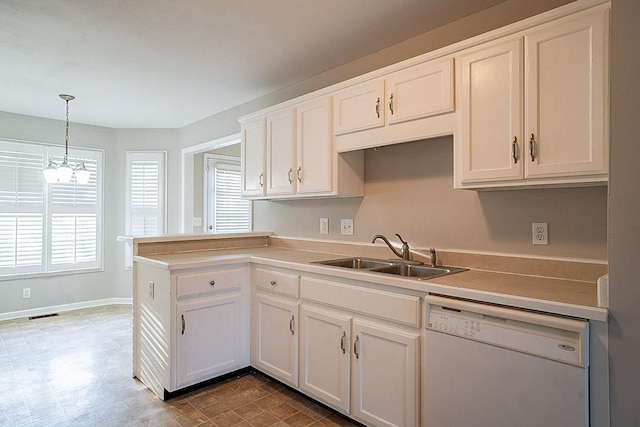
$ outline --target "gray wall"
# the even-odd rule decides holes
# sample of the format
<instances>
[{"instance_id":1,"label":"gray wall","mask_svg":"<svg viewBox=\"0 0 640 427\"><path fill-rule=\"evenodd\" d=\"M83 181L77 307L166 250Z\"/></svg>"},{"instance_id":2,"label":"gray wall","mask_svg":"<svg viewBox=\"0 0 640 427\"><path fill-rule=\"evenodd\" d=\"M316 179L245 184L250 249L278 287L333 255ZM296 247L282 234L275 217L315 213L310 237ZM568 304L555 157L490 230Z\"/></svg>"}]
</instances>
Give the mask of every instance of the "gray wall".
<instances>
[{"instance_id":1,"label":"gray wall","mask_svg":"<svg viewBox=\"0 0 640 427\"><path fill-rule=\"evenodd\" d=\"M276 234L368 242L376 233L391 236L398 233L413 246L505 253L606 260L607 187L531 190L487 191L478 192L453 189L453 137L447 137L389 146L365 151L365 196L360 198L280 201L262 201L254 203L254 229L272 231ZM531 222L549 222L549 246L532 245ZM340 218L354 218L354 236L340 236ZM319 235L319 217L329 217L330 236Z\"/></svg>"},{"instance_id":2,"label":"gray wall","mask_svg":"<svg viewBox=\"0 0 640 427\"><path fill-rule=\"evenodd\" d=\"M636 0L612 0L611 104L611 166L609 198L609 233L610 305L611 315L609 332L610 346L611 416L612 426L640 426L640 409L638 402L640 391L640 370L638 364L640 349L640 283L638 265L640 258L640 176L638 165L640 157L640 145L638 139L640 124L638 117L640 110L640 84L639 80L640 58L640 26L640 2Z\"/></svg>"},{"instance_id":3,"label":"gray wall","mask_svg":"<svg viewBox=\"0 0 640 427\"><path fill-rule=\"evenodd\" d=\"M117 172L119 159L117 152L106 149L104 175L104 232L104 262L105 268L103 272L42 277L38 278L0 281L0 313L10 312L57 305L110 298L114 296L112 284L115 276L116 266L119 261L116 248L113 242L117 231L118 223L109 219L118 216L124 216L118 211L119 201L124 195L124 189L120 190L114 183L114 178L119 179ZM41 119L27 116L0 112L0 137L13 139L42 142L64 145L64 121ZM70 128L70 144L84 147L105 149L113 144L115 131L111 129L92 126L72 124ZM22 288L31 288L31 299L22 299Z\"/></svg>"}]
</instances>

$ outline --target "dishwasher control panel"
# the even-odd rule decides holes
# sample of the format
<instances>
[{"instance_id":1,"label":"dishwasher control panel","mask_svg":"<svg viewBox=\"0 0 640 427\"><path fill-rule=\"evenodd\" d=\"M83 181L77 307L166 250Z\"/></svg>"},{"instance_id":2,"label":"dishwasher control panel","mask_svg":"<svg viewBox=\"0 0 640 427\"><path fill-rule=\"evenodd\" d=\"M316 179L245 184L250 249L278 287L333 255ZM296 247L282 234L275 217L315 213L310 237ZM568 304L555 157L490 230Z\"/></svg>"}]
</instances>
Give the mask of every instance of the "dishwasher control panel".
<instances>
[{"instance_id":1,"label":"dishwasher control panel","mask_svg":"<svg viewBox=\"0 0 640 427\"><path fill-rule=\"evenodd\" d=\"M451 335L542 357L578 366L588 366L588 322L545 314L528 312L511 308L492 306L480 303L454 300L450 303L446 298L437 297L438 304L427 299L427 330Z\"/></svg>"},{"instance_id":2,"label":"dishwasher control panel","mask_svg":"<svg viewBox=\"0 0 640 427\"><path fill-rule=\"evenodd\" d=\"M434 312L432 309L429 316L428 328L448 333L454 335L459 335L469 337L476 337L477 335L481 335L482 330L480 321L474 319L460 318L456 317L445 312L438 311ZM443 308L443 311L448 309Z\"/></svg>"}]
</instances>

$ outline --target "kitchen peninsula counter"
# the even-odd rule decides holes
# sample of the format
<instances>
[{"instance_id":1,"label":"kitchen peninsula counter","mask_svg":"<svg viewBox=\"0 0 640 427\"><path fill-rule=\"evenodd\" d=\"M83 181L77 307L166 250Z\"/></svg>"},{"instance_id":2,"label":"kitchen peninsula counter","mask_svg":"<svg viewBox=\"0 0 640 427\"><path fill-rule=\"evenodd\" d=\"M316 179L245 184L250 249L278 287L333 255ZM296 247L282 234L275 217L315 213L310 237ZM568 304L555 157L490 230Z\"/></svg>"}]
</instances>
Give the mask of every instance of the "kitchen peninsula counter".
<instances>
[{"instance_id":1,"label":"kitchen peninsula counter","mask_svg":"<svg viewBox=\"0 0 640 427\"><path fill-rule=\"evenodd\" d=\"M396 276L391 274L379 273L313 264L311 262L354 256L370 256L372 250L371 245L363 245L362 251L349 253L338 243L321 242L315 250L289 248L268 244L269 233L252 233L232 236L223 235L216 237L211 235L199 236L195 240L225 240L228 248L167 253L150 253L135 256L134 261L152 265L158 268L170 270L200 269L218 265L241 263L249 263L294 270L301 273L375 285L390 286L428 293L433 293L534 310L600 321L607 321L608 309L598 306L596 281L587 281L480 270L474 268L460 273L424 280ZM228 243L247 237L266 240L264 245L244 247ZM149 243L157 245L159 238L133 239L134 244ZM181 235L178 240L189 240ZM163 239L171 242L170 235ZM383 255L377 258L389 258Z\"/></svg>"}]
</instances>

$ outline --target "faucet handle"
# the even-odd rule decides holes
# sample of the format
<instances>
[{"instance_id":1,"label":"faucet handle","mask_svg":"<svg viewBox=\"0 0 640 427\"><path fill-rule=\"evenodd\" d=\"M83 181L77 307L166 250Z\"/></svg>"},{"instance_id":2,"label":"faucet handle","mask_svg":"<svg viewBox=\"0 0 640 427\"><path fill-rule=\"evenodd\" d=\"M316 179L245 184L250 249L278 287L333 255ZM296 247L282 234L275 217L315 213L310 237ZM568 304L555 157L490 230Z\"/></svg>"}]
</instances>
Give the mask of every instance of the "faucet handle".
<instances>
[{"instance_id":1,"label":"faucet handle","mask_svg":"<svg viewBox=\"0 0 640 427\"><path fill-rule=\"evenodd\" d=\"M395 235L399 238L400 242L406 245L407 243L408 242L404 241L402 237L397 233Z\"/></svg>"}]
</instances>

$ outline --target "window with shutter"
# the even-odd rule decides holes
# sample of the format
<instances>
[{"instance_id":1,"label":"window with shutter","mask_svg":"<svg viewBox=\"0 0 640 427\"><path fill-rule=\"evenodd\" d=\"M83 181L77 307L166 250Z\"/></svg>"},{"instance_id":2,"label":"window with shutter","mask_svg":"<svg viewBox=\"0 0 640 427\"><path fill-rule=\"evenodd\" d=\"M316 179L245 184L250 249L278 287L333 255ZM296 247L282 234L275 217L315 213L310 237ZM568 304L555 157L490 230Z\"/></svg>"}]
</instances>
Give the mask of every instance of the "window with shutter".
<instances>
[{"instance_id":1,"label":"window with shutter","mask_svg":"<svg viewBox=\"0 0 640 427\"><path fill-rule=\"evenodd\" d=\"M127 158L126 219L126 234L133 236L143 236L164 234L166 229L165 201L166 185L165 175L166 177L165 164L166 152L162 151L136 152L131 152L126 153Z\"/></svg>"},{"instance_id":2,"label":"window with shutter","mask_svg":"<svg viewBox=\"0 0 640 427\"><path fill-rule=\"evenodd\" d=\"M232 157L216 155L205 155L207 174L207 183L209 232L219 233L250 231L252 227L252 219L251 202L241 198L241 172L239 160Z\"/></svg>"},{"instance_id":3,"label":"window with shutter","mask_svg":"<svg viewBox=\"0 0 640 427\"><path fill-rule=\"evenodd\" d=\"M74 180L66 184L58 183L47 185L43 176L43 169L50 159L61 162L64 151L61 147L14 141L0 140L0 276L9 276L102 268L102 224L102 201L101 186L103 153L100 151L72 148L73 157L68 158L73 165L83 160L91 175L88 184L77 184Z\"/></svg>"}]
</instances>

